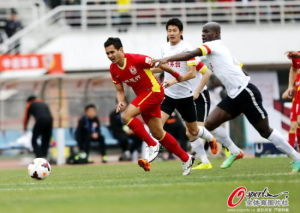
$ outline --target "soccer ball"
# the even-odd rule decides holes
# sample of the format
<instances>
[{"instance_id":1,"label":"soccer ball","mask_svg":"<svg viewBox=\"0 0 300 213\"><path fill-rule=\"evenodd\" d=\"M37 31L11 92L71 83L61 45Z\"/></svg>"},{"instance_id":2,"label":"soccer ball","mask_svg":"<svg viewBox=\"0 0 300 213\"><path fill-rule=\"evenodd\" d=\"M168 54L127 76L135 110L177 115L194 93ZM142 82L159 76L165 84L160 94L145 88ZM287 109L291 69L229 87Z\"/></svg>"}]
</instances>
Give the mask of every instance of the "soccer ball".
<instances>
[{"instance_id":1,"label":"soccer ball","mask_svg":"<svg viewBox=\"0 0 300 213\"><path fill-rule=\"evenodd\" d=\"M42 180L46 178L46 177L50 175L51 171L51 167L49 163L46 159L40 158L35 158L28 166L28 172L29 176L35 179Z\"/></svg>"}]
</instances>

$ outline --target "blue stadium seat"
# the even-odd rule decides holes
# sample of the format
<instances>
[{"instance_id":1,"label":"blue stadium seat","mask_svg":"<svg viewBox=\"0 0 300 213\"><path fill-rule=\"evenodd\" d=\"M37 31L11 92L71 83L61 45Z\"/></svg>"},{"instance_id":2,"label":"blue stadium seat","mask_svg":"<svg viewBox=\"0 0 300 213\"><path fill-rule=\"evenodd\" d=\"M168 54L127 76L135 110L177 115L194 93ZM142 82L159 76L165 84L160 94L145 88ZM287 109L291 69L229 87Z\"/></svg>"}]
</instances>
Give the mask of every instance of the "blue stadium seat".
<instances>
[{"instance_id":1,"label":"blue stadium seat","mask_svg":"<svg viewBox=\"0 0 300 213\"><path fill-rule=\"evenodd\" d=\"M74 138L71 134L71 132L69 128L64 128L64 132L65 146L75 146L76 144L76 142ZM56 142L57 142L57 128L54 128L53 130L53 134L52 134Z\"/></svg>"},{"instance_id":2,"label":"blue stadium seat","mask_svg":"<svg viewBox=\"0 0 300 213\"><path fill-rule=\"evenodd\" d=\"M100 129L101 127L101 132L103 136L105 139L106 146L107 145L117 145L118 143L118 142L112 135L110 131L107 126L101 126Z\"/></svg>"}]
</instances>

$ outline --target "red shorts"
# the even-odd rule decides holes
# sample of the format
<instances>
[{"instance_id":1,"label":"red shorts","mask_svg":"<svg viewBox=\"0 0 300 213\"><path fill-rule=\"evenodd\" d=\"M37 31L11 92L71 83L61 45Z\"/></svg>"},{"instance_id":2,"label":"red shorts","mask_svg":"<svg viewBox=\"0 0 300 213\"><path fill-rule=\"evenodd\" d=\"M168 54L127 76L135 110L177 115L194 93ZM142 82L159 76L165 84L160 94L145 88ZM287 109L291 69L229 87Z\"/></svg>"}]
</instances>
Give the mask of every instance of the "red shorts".
<instances>
[{"instance_id":1,"label":"red shorts","mask_svg":"<svg viewBox=\"0 0 300 213\"><path fill-rule=\"evenodd\" d=\"M300 104L299 100L293 99L291 110L290 115L290 119L292 122L296 122L297 120L298 115L300 115Z\"/></svg>"},{"instance_id":2,"label":"red shorts","mask_svg":"<svg viewBox=\"0 0 300 213\"><path fill-rule=\"evenodd\" d=\"M161 92L155 92L149 91L151 92L145 92L137 96L131 103L133 105L139 108L140 108L141 115L143 119L146 124L148 123L151 117L154 117L161 118L161 104L164 98L164 92L162 89Z\"/></svg>"}]
</instances>

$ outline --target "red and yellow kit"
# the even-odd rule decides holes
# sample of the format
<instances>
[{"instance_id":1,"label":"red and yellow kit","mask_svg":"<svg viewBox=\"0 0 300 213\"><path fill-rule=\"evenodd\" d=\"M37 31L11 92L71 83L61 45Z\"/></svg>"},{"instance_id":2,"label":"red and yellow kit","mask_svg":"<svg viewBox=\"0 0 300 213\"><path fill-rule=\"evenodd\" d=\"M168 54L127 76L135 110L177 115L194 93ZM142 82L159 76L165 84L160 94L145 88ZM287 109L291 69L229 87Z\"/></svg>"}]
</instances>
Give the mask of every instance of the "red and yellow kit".
<instances>
[{"instance_id":1,"label":"red and yellow kit","mask_svg":"<svg viewBox=\"0 0 300 213\"><path fill-rule=\"evenodd\" d=\"M204 74L208 69L206 65L201 61L199 62L198 62L196 66L196 70L200 73Z\"/></svg>"},{"instance_id":2,"label":"red and yellow kit","mask_svg":"<svg viewBox=\"0 0 300 213\"><path fill-rule=\"evenodd\" d=\"M147 123L151 117L161 117L161 112L160 105L164 97L164 92L162 87L151 71L150 69L153 65L152 58L144 55L134 54L125 54L125 62L123 67L120 67L116 64L111 64L110 71L112 78L114 84L120 84L125 83L132 88L137 96L131 103L133 105L140 108L141 114L145 122Z\"/></svg>"},{"instance_id":3,"label":"red and yellow kit","mask_svg":"<svg viewBox=\"0 0 300 213\"><path fill-rule=\"evenodd\" d=\"M300 69L300 58L292 58L292 64L295 69ZM299 52L300 54L300 51L298 51Z\"/></svg>"},{"instance_id":4,"label":"red and yellow kit","mask_svg":"<svg viewBox=\"0 0 300 213\"><path fill-rule=\"evenodd\" d=\"M300 74L297 74L295 79L294 86L294 96L293 98L291 111L290 116L291 121L297 121L297 117L300 113Z\"/></svg>"}]
</instances>

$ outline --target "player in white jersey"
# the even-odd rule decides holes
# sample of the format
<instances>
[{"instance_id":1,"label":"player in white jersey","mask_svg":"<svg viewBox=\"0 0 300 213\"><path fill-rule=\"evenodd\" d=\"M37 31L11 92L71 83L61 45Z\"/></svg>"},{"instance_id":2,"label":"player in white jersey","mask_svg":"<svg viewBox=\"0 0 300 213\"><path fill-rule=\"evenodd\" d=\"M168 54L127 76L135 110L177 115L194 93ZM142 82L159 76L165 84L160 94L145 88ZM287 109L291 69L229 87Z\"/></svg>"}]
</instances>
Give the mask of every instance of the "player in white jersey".
<instances>
[{"instance_id":1,"label":"player in white jersey","mask_svg":"<svg viewBox=\"0 0 300 213\"><path fill-rule=\"evenodd\" d=\"M281 133L275 129L270 128L268 120L268 116L262 104L262 96L256 86L250 83L250 77L245 74L226 46L221 42L221 28L219 24L215 22L211 22L204 25L202 31L202 37L204 44L200 45L197 49L178 54L158 60L157 61L161 63L165 63L173 61L179 61L186 60L198 56L207 56L210 68L219 79L225 87L227 95L211 113L205 123L205 127L215 135L217 139L221 138L220 142L231 151L231 155L222 163L221 168L228 168L235 160L243 157L242 151L237 147L234 144L225 131L221 131L217 127L226 121L231 120L243 112L249 121L260 134L263 137L270 141L280 150L287 155L293 160L292 167L292 172L300 172L300 154L295 151L285 140Z\"/></svg>"},{"instance_id":2,"label":"player in white jersey","mask_svg":"<svg viewBox=\"0 0 300 213\"><path fill-rule=\"evenodd\" d=\"M196 61L194 58L188 61L178 61L170 62L169 65L171 67L182 76L185 81L177 82L172 75L170 75L166 72L164 73L165 97L161 107L162 113L162 122L165 123L175 109L179 112L184 121L187 128L187 135L192 147L192 151L196 152L196 157L199 157L203 163L207 164L204 170L212 167L206 156L203 143L199 137L202 137L209 141L212 153L217 153L217 146L215 138L205 129L206 133L202 130L205 128L198 127L197 120L197 116L195 104L193 98L193 84L191 79L195 77L196 73ZM191 50L191 48L187 43L182 40L183 24L179 19L173 18L168 21L166 25L168 43L162 47L162 56L164 57L169 56L186 51ZM206 68L201 70L204 72L210 73L211 72ZM204 87L209 78L205 78L206 81L201 83Z\"/></svg>"},{"instance_id":3,"label":"player in white jersey","mask_svg":"<svg viewBox=\"0 0 300 213\"><path fill-rule=\"evenodd\" d=\"M210 96L205 82L208 82L212 73L202 61L198 61L196 67L197 73L195 77L196 78L191 79L193 94L193 98L195 103L197 118L197 124L200 126L204 126L204 122L206 119L209 113L210 107ZM199 143L199 144L202 148L203 149L199 149L200 153L198 154L201 161L201 164L198 165L192 168L192 170L196 170L209 169L213 167L207 157L204 147L205 147L205 143ZM216 146L215 148L216 152L218 149Z\"/></svg>"}]
</instances>

